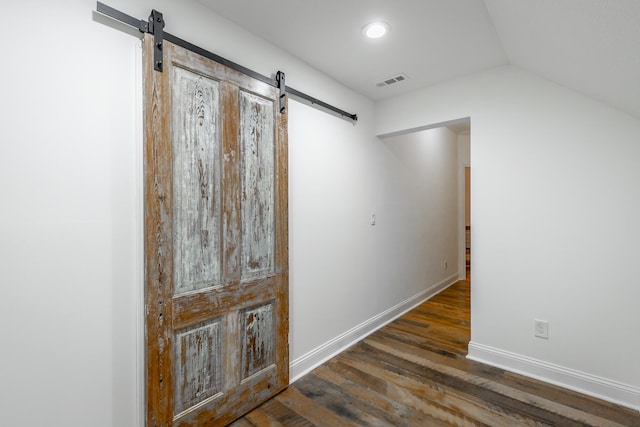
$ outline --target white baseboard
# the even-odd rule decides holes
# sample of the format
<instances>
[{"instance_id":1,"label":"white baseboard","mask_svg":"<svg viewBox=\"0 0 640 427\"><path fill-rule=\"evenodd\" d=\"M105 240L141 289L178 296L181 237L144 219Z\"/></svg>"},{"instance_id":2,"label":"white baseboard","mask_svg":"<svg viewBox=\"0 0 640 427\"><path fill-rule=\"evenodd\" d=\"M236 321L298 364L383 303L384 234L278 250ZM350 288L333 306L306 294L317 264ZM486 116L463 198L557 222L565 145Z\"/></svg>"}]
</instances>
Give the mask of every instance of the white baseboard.
<instances>
[{"instance_id":1,"label":"white baseboard","mask_svg":"<svg viewBox=\"0 0 640 427\"><path fill-rule=\"evenodd\" d=\"M640 411L640 388L621 383L539 360L476 343L469 342L467 358L479 362L537 379L604 400Z\"/></svg>"},{"instance_id":2,"label":"white baseboard","mask_svg":"<svg viewBox=\"0 0 640 427\"><path fill-rule=\"evenodd\" d=\"M292 361L290 364L290 383L292 383L323 363L372 333L448 287L458 281L458 273L456 273L415 295L379 314L371 318Z\"/></svg>"}]
</instances>

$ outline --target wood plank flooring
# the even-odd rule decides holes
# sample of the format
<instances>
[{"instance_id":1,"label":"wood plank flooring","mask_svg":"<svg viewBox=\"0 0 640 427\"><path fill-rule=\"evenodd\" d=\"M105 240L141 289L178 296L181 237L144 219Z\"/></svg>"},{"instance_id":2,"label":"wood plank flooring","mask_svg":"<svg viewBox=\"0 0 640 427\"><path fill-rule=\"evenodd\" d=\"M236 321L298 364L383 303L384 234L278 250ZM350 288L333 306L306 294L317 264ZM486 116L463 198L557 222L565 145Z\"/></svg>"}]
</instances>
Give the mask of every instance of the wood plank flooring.
<instances>
[{"instance_id":1,"label":"wood plank flooring","mask_svg":"<svg viewBox=\"0 0 640 427\"><path fill-rule=\"evenodd\" d=\"M465 359L470 335L470 283L465 280L457 283L371 335L292 384L288 389L231 425L235 427L264 426L562 426L640 426L640 413L632 410L512 373Z\"/></svg>"}]
</instances>

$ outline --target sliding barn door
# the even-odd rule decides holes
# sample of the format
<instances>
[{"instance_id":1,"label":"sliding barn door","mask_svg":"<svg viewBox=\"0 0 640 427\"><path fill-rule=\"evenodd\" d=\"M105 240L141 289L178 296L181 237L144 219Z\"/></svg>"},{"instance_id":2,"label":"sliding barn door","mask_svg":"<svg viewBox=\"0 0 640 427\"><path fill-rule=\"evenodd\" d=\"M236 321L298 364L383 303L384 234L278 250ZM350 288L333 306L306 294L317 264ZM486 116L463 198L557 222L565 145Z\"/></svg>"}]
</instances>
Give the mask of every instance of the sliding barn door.
<instances>
[{"instance_id":1,"label":"sliding barn door","mask_svg":"<svg viewBox=\"0 0 640 427\"><path fill-rule=\"evenodd\" d=\"M288 376L287 117L279 112L277 89L165 41L163 72L153 71L153 37L145 35L145 251L147 426L210 426L227 424L288 386Z\"/></svg>"}]
</instances>

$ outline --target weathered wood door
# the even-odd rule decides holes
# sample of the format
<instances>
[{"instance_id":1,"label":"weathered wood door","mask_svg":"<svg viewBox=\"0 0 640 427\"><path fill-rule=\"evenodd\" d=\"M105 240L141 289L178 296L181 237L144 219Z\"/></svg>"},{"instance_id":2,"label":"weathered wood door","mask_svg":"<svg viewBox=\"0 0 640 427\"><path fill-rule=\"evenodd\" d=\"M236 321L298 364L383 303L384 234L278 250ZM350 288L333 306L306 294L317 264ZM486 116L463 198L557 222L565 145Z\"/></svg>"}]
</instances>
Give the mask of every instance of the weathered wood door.
<instances>
[{"instance_id":1,"label":"weathered wood door","mask_svg":"<svg viewBox=\"0 0 640 427\"><path fill-rule=\"evenodd\" d=\"M147 34L145 42L145 251L147 426L225 425L288 386L288 255L287 204L287 116L278 111L278 92L275 88L165 41L163 72L153 71L153 38Z\"/></svg>"}]
</instances>

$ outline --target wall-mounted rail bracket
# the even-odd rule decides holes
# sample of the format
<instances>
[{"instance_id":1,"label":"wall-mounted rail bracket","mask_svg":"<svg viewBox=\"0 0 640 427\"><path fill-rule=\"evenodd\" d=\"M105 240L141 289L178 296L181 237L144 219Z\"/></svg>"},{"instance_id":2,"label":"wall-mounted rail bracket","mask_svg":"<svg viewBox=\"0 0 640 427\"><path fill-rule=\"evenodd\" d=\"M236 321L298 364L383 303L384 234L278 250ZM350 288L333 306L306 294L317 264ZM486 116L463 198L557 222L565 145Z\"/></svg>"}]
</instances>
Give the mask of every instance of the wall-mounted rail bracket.
<instances>
[{"instance_id":1,"label":"wall-mounted rail bracket","mask_svg":"<svg viewBox=\"0 0 640 427\"><path fill-rule=\"evenodd\" d=\"M162 13L155 10L152 10L147 27L147 32L153 34L154 38L154 70L161 72L163 71L163 33L165 24ZM142 30L142 24L141 26L141 32Z\"/></svg>"},{"instance_id":2,"label":"wall-mounted rail bracket","mask_svg":"<svg viewBox=\"0 0 640 427\"><path fill-rule=\"evenodd\" d=\"M286 90L285 77L285 73L281 71L277 71L276 78L277 82L279 91L279 109L281 114L285 113L286 107Z\"/></svg>"}]
</instances>

